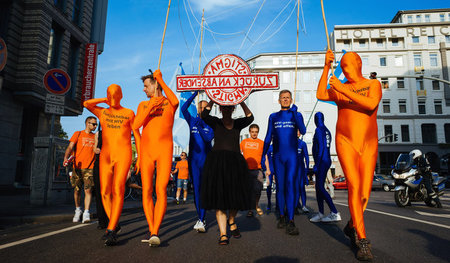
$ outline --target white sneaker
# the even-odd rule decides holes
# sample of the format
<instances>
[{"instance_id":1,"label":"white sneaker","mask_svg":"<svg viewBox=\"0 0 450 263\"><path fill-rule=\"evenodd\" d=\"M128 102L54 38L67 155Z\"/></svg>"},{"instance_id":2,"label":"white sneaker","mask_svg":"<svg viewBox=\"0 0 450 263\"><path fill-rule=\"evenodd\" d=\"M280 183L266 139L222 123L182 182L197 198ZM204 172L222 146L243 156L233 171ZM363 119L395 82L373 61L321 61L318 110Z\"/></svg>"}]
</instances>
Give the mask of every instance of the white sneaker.
<instances>
[{"instance_id":1,"label":"white sneaker","mask_svg":"<svg viewBox=\"0 0 450 263\"><path fill-rule=\"evenodd\" d=\"M203 220L203 222L199 220L198 222L198 226L197 230L196 228L197 232L201 233L205 233L206 231L206 224Z\"/></svg>"},{"instance_id":2,"label":"white sneaker","mask_svg":"<svg viewBox=\"0 0 450 263\"><path fill-rule=\"evenodd\" d=\"M321 221L324 222L336 222L341 221L341 217L339 211L338 213L334 213L332 212L327 216L322 218Z\"/></svg>"},{"instance_id":3,"label":"white sneaker","mask_svg":"<svg viewBox=\"0 0 450 263\"><path fill-rule=\"evenodd\" d=\"M319 212L320 213L318 213L314 216L311 218L310 217L310 222L315 222L313 223L321 222L323 217L325 216L323 214Z\"/></svg>"},{"instance_id":4,"label":"white sneaker","mask_svg":"<svg viewBox=\"0 0 450 263\"><path fill-rule=\"evenodd\" d=\"M75 212L75 216L74 214L73 221L74 223L79 222L80 222L80 218L82 214L82 213L81 209L76 209Z\"/></svg>"},{"instance_id":5,"label":"white sneaker","mask_svg":"<svg viewBox=\"0 0 450 263\"><path fill-rule=\"evenodd\" d=\"M160 240L158 236L154 235L150 237L149 242L149 246L154 247L156 247L160 245Z\"/></svg>"},{"instance_id":6,"label":"white sneaker","mask_svg":"<svg viewBox=\"0 0 450 263\"><path fill-rule=\"evenodd\" d=\"M304 207L303 205L302 210L304 213L309 213L310 212L308 208L305 206Z\"/></svg>"},{"instance_id":7,"label":"white sneaker","mask_svg":"<svg viewBox=\"0 0 450 263\"><path fill-rule=\"evenodd\" d=\"M193 228L194 230L198 230L200 221L199 219L194 226Z\"/></svg>"},{"instance_id":8,"label":"white sneaker","mask_svg":"<svg viewBox=\"0 0 450 263\"><path fill-rule=\"evenodd\" d=\"M82 221L82 223L89 223L90 221L90 214L89 212L85 210L83 214Z\"/></svg>"}]
</instances>

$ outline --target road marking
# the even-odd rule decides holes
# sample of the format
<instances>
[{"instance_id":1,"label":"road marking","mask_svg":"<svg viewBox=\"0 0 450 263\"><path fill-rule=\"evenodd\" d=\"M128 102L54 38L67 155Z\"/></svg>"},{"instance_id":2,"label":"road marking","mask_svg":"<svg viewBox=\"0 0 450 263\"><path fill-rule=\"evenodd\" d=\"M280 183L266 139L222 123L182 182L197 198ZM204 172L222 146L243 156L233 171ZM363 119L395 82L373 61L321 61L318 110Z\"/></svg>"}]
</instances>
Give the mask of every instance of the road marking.
<instances>
[{"instance_id":1,"label":"road marking","mask_svg":"<svg viewBox=\"0 0 450 263\"><path fill-rule=\"evenodd\" d=\"M418 211L414 211L417 213L421 215L427 216L440 217L446 218L450 218L450 214L435 214L424 212Z\"/></svg>"},{"instance_id":2,"label":"road marking","mask_svg":"<svg viewBox=\"0 0 450 263\"><path fill-rule=\"evenodd\" d=\"M58 234L69 231L86 226L93 224L94 222L93 223L85 224L81 224L74 226L66 228L51 232L28 238L13 242L2 245L0 245L0 250L3 249L14 246L29 242L39 239Z\"/></svg>"},{"instance_id":3,"label":"road marking","mask_svg":"<svg viewBox=\"0 0 450 263\"><path fill-rule=\"evenodd\" d=\"M450 229L450 226L436 223L422 220L417 219L403 216L398 215L384 212L376 210L371 209L367 209L364 211L368 211L385 215L393 217L395 217L408 220L422 223L436 226L448 229ZM336 204L344 206L348 206L348 204L336 202L333 203Z\"/></svg>"}]
</instances>

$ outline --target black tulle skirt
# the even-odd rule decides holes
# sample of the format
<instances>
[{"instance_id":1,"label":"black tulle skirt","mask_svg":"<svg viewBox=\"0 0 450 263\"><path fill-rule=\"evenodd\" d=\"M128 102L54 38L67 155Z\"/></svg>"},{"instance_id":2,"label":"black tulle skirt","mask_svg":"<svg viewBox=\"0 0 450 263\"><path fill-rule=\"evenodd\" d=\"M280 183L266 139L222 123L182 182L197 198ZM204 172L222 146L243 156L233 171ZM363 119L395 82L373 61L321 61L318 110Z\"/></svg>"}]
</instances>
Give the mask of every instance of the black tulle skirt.
<instances>
[{"instance_id":1,"label":"black tulle skirt","mask_svg":"<svg viewBox=\"0 0 450 263\"><path fill-rule=\"evenodd\" d=\"M212 209L229 210L247 210L251 209L252 191L252 187L248 170L247 164L243 156L239 153L231 151L221 150L216 151L212 151L208 154L203 168L201 192L201 203L203 208L208 210Z\"/></svg>"}]
</instances>

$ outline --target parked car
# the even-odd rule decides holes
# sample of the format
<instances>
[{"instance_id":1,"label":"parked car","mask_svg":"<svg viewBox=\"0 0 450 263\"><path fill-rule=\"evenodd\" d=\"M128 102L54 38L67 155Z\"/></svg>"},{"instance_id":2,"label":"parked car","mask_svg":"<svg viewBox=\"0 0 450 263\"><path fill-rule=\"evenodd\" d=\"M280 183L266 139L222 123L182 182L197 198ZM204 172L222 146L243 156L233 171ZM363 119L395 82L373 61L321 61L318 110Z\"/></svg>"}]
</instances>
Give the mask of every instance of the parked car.
<instances>
[{"instance_id":1,"label":"parked car","mask_svg":"<svg viewBox=\"0 0 450 263\"><path fill-rule=\"evenodd\" d=\"M347 182L346 183L345 177L338 177L340 178L336 178L333 182L333 185L335 189L348 189Z\"/></svg>"},{"instance_id":2,"label":"parked car","mask_svg":"<svg viewBox=\"0 0 450 263\"><path fill-rule=\"evenodd\" d=\"M393 179L387 179L381 175L379 174L375 174L373 180L372 186L372 190L381 189L382 189L387 192L395 188L395 183Z\"/></svg>"}]
</instances>

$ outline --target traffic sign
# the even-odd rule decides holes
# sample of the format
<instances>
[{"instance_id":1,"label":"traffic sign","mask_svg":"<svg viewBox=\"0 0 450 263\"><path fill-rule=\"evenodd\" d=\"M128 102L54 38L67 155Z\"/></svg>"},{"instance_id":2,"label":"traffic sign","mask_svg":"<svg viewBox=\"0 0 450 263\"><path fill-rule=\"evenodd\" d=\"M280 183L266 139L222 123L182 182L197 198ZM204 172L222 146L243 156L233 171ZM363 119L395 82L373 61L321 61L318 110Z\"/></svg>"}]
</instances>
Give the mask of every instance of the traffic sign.
<instances>
[{"instance_id":1,"label":"traffic sign","mask_svg":"<svg viewBox=\"0 0 450 263\"><path fill-rule=\"evenodd\" d=\"M6 64L7 60L7 47L5 42L1 37L0 40L0 70L1 72L4 68Z\"/></svg>"},{"instance_id":2,"label":"traffic sign","mask_svg":"<svg viewBox=\"0 0 450 263\"><path fill-rule=\"evenodd\" d=\"M45 88L51 93L59 95L62 95L66 93L70 89L71 85L71 80L68 74L64 71L60 69L51 69L45 74L43 80Z\"/></svg>"},{"instance_id":3,"label":"traffic sign","mask_svg":"<svg viewBox=\"0 0 450 263\"><path fill-rule=\"evenodd\" d=\"M181 75L177 76L177 91L181 91L204 90L210 99L221 105L237 105L246 99L253 90L270 90L279 89L279 82L278 73L252 73L248 64L241 58L235 55L227 54L216 56L205 67L202 75Z\"/></svg>"},{"instance_id":4,"label":"traffic sign","mask_svg":"<svg viewBox=\"0 0 450 263\"><path fill-rule=\"evenodd\" d=\"M47 93L46 99L46 103L48 103L60 105L64 105L65 103L65 97L60 95L48 94Z\"/></svg>"},{"instance_id":5,"label":"traffic sign","mask_svg":"<svg viewBox=\"0 0 450 263\"><path fill-rule=\"evenodd\" d=\"M64 105L59 105L50 103L46 103L45 106L45 113L60 115L64 115Z\"/></svg>"}]
</instances>

